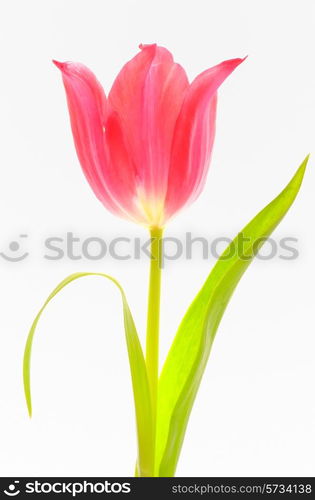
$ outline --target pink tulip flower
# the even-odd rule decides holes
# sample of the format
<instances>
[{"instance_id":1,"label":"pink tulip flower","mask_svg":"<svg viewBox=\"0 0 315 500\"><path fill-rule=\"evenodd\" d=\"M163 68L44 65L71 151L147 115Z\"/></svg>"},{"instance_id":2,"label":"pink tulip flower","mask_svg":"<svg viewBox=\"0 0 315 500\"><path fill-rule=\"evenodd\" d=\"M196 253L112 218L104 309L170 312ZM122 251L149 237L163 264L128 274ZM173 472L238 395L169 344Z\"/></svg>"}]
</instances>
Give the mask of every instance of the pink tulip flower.
<instances>
[{"instance_id":1,"label":"pink tulip flower","mask_svg":"<svg viewBox=\"0 0 315 500\"><path fill-rule=\"evenodd\" d=\"M140 45L141 51L123 67L117 77L107 98L102 87L92 72L82 64L69 62L54 62L61 71L66 92L75 146L83 171L95 194L104 205L115 214L149 227L162 228L169 219L183 207L196 199L202 190L208 170L215 133L217 90L222 83L244 59L233 59L225 61L201 73L190 84L183 68L173 60L171 53L165 48L153 45Z\"/></svg>"}]
</instances>

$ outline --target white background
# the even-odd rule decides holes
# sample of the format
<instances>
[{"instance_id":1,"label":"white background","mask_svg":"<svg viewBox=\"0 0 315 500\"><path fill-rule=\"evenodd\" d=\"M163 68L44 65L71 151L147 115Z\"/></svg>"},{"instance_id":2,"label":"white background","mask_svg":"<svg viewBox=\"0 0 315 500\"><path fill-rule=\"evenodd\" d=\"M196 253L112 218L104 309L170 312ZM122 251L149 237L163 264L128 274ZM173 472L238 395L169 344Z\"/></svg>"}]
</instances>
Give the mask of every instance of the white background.
<instances>
[{"instance_id":1,"label":"white background","mask_svg":"<svg viewBox=\"0 0 315 500\"><path fill-rule=\"evenodd\" d=\"M144 341L148 260L116 261L108 257L101 261L43 260L43 239L71 231L82 238L97 235L108 241L118 235L146 237L144 229L115 217L102 207L83 178L73 147L60 73L51 63L51 59L82 61L95 72L107 91L121 66L137 52L138 43L156 42L169 48L191 77L226 58L249 56L220 89L217 135L208 182L200 199L170 224L165 235L181 237L187 230L206 237L232 236L284 187L305 155L315 149L315 5L313 1L263 0L141 0L66 0L2 2L0 21L1 71L0 197L1 213L0 250L9 255L8 244L16 239L31 255L17 264L0 259L0 475L122 476L133 474L136 449L131 388L122 321L120 296L110 283L88 278L69 287L51 304L40 323L34 347L33 368L34 418L29 421L23 398L21 371L22 354L28 329L43 300L59 281L73 271L96 270L110 273L120 280L125 288L141 337ZM242 280L221 323L202 385L193 411L177 472L178 476L313 476L315 435L314 369L314 161L311 157L304 184L294 206L273 236L297 236L300 255L296 261L272 260L254 262ZM163 360L183 313L214 263L196 256L190 263L182 259L166 266L163 283L161 354ZM28 233L23 241L18 235Z\"/></svg>"}]
</instances>

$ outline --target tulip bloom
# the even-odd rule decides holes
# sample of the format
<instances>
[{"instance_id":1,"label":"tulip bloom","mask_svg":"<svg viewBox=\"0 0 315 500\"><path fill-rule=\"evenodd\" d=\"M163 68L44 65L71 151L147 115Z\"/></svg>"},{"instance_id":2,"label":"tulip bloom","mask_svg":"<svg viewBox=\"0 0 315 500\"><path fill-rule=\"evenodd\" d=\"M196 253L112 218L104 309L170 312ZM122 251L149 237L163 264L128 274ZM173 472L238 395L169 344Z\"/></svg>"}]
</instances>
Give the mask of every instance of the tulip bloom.
<instances>
[{"instance_id":1,"label":"tulip bloom","mask_svg":"<svg viewBox=\"0 0 315 500\"><path fill-rule=\"evenodd\" d=\"M201 73L190 84L183 68L173 60L171 53L163 47L153 45L140 45L141 51L123 67L117 77L107 98L102 87L92 72L82 64L69 62L54 62L61 70L67 97L73 135L77 153L85 175L97 197L113 213L151 228L162 228L168 220L183 207L195 200L202 190L208 170L215 133L217 90L222 83L244 59L230 59Z\"/></svg>"}]
</instances>

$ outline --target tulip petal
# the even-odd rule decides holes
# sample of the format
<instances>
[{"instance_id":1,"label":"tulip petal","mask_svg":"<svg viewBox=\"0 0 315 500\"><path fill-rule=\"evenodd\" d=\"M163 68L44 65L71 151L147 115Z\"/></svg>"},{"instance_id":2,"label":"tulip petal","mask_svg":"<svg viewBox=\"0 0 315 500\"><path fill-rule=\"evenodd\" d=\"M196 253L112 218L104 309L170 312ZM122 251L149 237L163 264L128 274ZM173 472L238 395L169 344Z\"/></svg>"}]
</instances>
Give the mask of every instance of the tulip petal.
<instances>
[{"instance_id":1,"label":"tulip petal","mask_svg":"<svg viewBox=\"0 0 315 500\"><path fill-rule=\"evenodd\" d=\"M152 207L152 200L164 200L166 191L172 139L176 121L189 85L186 74L182 67L174 62L171 54L165 48L154 45L139 46L142 50L122 68L113 85L108 98L111 107L117 114L121 123L121 129L129 155L133 160L140 198L142 193Z\"/></svg>"},{"instance_id":2,"label":"tulip petal","mask_svg":"<svg viewBox=\"0 0 315 500\"><path fill-rule=\"evenodd\" d=\"M106 139L111 168L106 169L106 182L111 192L120 203L121 208L126 212L124 216L136 222L144 225L148 225L147 215L139 205L137 197L137 187L136 169L132 158L129 154L127 150L126 142L118 115L113 109L109 114L106 124Z\"/></svg>"},{"instance_id":3,"label":"tulip petal","mask_svg":"<svg viewBox=\"0 0 315 500\"><path fill-rule=\"evenodd\" d=\"M168 181L168 190L166 198L166 219L170 217L185 205L195 200L202 189L205 181L210 161L215 132L216 104L216 94L219 87L235 68L241 63L244 59L233 59L224 62L205 71L196 77L190 86L185 98L175 127Z\"/></svg>"},{"instance_id":4,"label":"tulip petal","mask_svg":"<svg viewBox=\"0 0 315 500\"><path fill-rule=\"evenodd\" d=\"M61 63L54 61L55 65L61 70L66 93L73 135L77 154L84 173L95 194L106 207L116 214L126 217L125 209L121 205L115 196L115 192L106 175L110 170L109 156L105 138L105 127L107 108L107 103L105 94L102 87L92 72L85 66L79 63L70 63L72 62Z\"/></svg>"}]
</instances>

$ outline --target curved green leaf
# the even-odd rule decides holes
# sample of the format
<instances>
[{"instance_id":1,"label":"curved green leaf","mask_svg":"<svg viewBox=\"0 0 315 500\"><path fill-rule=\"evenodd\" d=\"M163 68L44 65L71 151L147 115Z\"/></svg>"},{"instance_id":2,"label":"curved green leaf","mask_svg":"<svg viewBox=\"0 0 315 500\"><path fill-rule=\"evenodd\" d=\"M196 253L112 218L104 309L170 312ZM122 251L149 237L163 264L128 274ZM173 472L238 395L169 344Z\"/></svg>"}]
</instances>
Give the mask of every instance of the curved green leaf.
<instances>
[{"instance_id":1,"label":"curved green leaf","mask_svg":"<svg viewBox=\"0 0 315 500\"><path fill-rule=\"evenodd\" d=\"M240 279L259 249L279 223L293 202L299 190L307 163L307 157L285 189L250 222L237 236L222 254L200 291L190 306L181 323L164 365L159 382L156 453L156 464L159 468L158 475L162 477L174 475L192 406L198 390L216 332L225 309Z\"/></svg>"},{"instance_id":2,"label":"curved green leaf","mask_svg":"<svg viewBox=\"0 0 315 500\"><path fill-rule=\"evenodd\" d=\"M130 366L134 396L138 441L138 473L142 476L153 476L153 463L154 457L152 456L153 444L153 436L152 415L150 399L150 395L145 362L141 346L133 319L123 290L119 283L112 277L101 273L75 273L63 280L51 293L36 317L33 323L28 336L25 349L23 367L24 388L27 405L30 417L32 413L31 391L30 378L30 370L31 356L34 334L39 320L44 310L50 301L66 286L73 281L80 278L88 276L99 276L107 278L117 286L122 296L125 332Z\"/></svg>"}]
</instances>

